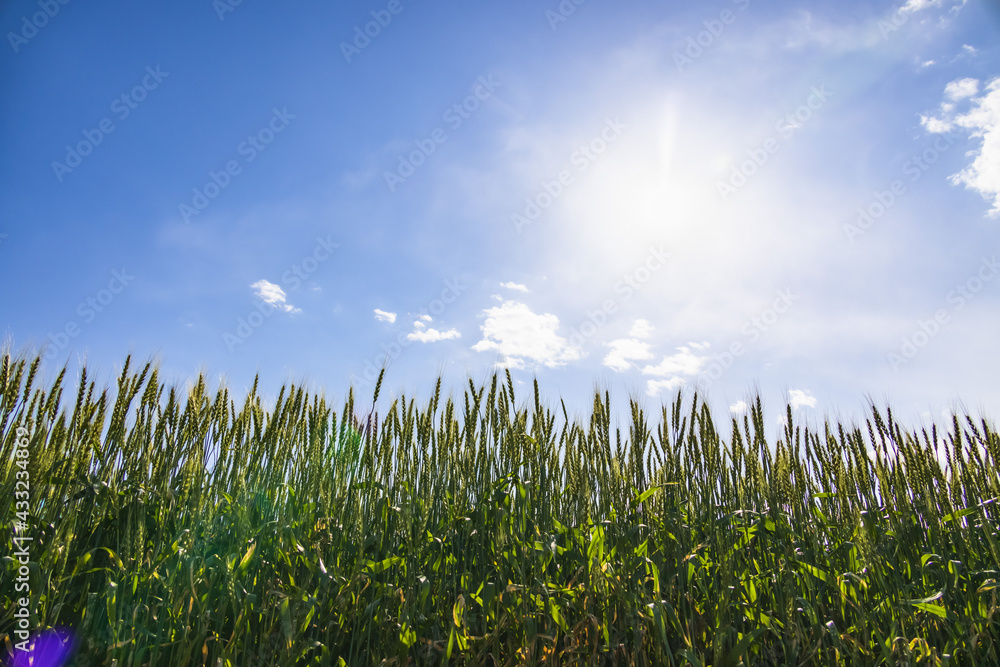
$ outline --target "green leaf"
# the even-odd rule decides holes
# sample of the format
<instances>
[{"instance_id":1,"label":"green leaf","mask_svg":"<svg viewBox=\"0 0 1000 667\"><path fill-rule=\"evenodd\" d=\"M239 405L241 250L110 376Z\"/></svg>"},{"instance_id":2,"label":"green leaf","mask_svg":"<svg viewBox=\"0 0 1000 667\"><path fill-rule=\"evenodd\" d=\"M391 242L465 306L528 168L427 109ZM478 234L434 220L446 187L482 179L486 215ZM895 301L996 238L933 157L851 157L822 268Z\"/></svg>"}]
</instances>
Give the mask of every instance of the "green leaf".
<instances>
[{"instance_id":1,"label":"green leaf","mask_svg":"<svg viewBox=\"0 0 1000 667\"><path fill-rule=\"evenodd\" d=\"M954 520L959 519L974 513L978 510L978 505L977 507L969 508L959 511L951 513L942 517L941 522L946 523Z\"/></svg>"},{"instance_id":2,"label":"green leaf","mask_svg":"<svg viewBox=\"0 0 1000 667\"><path fill-rule=\"evenodd\" d=\"M293 630L289 606L289 599L285 598L281 603L280 607L280 611L283 629L286 640L286 649L290 649L293 644Z\"/></svg>"},{"instance_id":3,"label":"green leaf","mask_svg":"<svg viewBox=\"0 0 1000 667\"><path fill-rule=\"evenodd\" d=\"M799 561L796 561L796 565L803 571L827 583L830 583L830 575L819 568L807 563Z\"/></svg>"},{"instance_id":4,"label":"green leaf","mask_svg":"<svg viewBox=\"0 0 1000 667\"><path fill-rule=\"evenodd\" d=\"M677 653L682 657L690 664L696 667L704 667L704 663L693 653L689 650L683 649Z\"/></svg>"},{"instance_id":5,"label":"green leaf","mask_svg":"<svg viewBox=\"0 0 1000 667\"><path fill-rule=\"evenodd\" d=\"M394 565L397 565L403 563L403 559L398 556L393 556L377 562L375 561L366 561L365 569L375 574L380 573L385 571Z\"/></svg>"},{"instance_id":6,"label":"green leaf","mask_svg":"<svg viewBox=\"0 0 1000 667\"><path fill-rule=\"evenodd\" d=\"M924 598L916 599L904 600L904 602L909 604L916 608L932 613L942 618L947 618L947 611L943 605L935 604L930 604L942 598L944 594L944 588L933 595Z\"/></svg>"},{"instance_id":7,"label":"green leaf","mask_svg":"<svg viewBox=\"0 0 1000 667\"><path fill-rule=\"evenodd\" d=\"M943 619L947 617L947 611L943 606L934 604L918 603L911 603L911 605L918 609L931 613Z\"/></svg>"},{"instance_id":8,"label":"green leaf","mask_svg":"<svg viewBox=\"0 0 1000 667\"><path fill-rule=\"evenodd\" d=\"M926 568L928 561L933 559L940 561L941 557L937 554L929 553L931 554L925 554L921 556L921 566Z\"/></svg>"},{"instance_id":9,"label":"green leaf","mask_svg":"<svg viewBox=\"0 0 1000 667\"><path fill-rule=\"evenodd\" d=\"M638 505L642 503L650 497L657 491L661 489L659 488L661 487L655 486L643 492L634 499L634 505Z\"/></svg>"},{"instance_id":10,"label":"green leaf","mask_svg":"<svg viewBox=\"0 0 1000 667\"><path fill-rule=\"evenodd\" d=\"M762 628L758 628L750 633L743 635L733 650L731 656L730 663L735 664L741 662L743 655L748 649L754 641L767 631Z\"/></svg>"},{"instance_id":11,"label":"green leaf","mask_svg":"<svg viewBox=\"0 0 1000 667\"><path fill-rule=\"evenodd\" d=\"M924 603L929 603L938 600L943 597L944 589L943 589L930 596L924 598L918 599L911 599L903 601L911 604Z\"/></svg>"},{"instance_id":12,"label":"green leaf","mask_svg":"<svg viewBox=\"0 0 1000 667\"><path fill-rule=\"evenodd\" d=\"M237 567L236 571L238 576L243 576L247 569L256 550L257 543L255 541L249 548Z\"/></svg>"}]
</instances>

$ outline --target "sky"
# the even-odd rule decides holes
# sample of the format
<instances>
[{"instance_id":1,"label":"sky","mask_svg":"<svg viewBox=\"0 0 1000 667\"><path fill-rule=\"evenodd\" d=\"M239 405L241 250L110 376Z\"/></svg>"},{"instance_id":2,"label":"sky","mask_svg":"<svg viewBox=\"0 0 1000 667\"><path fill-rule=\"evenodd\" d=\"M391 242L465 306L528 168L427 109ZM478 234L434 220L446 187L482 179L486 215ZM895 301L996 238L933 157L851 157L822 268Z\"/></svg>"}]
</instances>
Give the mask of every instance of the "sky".
<instances>
[{"instance_id":1,"label":"sky","mask_svg":"<svg viewBox=\"0 0 1000 667\"><path fill-rule=\"evenodd\" d=\"M942 421L955 409L993 420L1000 414L1000 228L1000 3L985 0L625 2L602 0L441 2L401 0L343 3L213 0L168 4L11 0L0 5L0 257L0 335L5 352L45 356L45 377L86 364L92 377L111 384L127 356L159 364L163 378L182 386L201 374L241 395L258 375L266 395L293 381L340 401L350 385L369 401L379 369L387 367L380 405L403 393L427 401L438 377L456 394L506 368L526 400L536 377L547 405L586 417L596 388L624 408L631 397L655 415L677 395L698 394L725 418L759 393L776 430L790 402L800 423L862 419L871 401L916 426Z\"/></svg>"}]
</instances>

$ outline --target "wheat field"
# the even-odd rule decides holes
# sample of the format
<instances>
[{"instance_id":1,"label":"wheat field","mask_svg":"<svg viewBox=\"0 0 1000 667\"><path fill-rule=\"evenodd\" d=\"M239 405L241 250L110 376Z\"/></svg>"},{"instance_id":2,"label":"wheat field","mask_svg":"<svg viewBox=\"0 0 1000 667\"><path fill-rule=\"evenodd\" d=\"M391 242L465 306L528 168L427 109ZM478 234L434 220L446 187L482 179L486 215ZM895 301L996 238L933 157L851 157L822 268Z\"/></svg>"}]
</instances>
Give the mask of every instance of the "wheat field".
<instances>
[{"instance_id":1,"label":"wheat field","mask_svg":"<svg viewBox=\"0 0 1000 667\"><path fill-rule=\"evenodd\" d=\"M790 406L783 437L768 439L759 398L746 415L717 421L698 396L677 398L652 415L630 401L630 423L613 424L611 396L596 392L589 416L573 420L560 400L548 405L536 381L532 395L516 396L509 372L454 397L442 396L440 378L430 400L420 404L404 395L379 403L383 375L370 398L348 393L341 406L291 384L265 406L256 383L246 397L209 389L203 376L186 391L162 383L155 366L126 363L115 387L97 387L84 369L73 390L64 371L46 386L38 386L40 359L4 356L0 370L0 421L4 532L32 539L28 579L31 634L61 628L74 665L256 666L261 665L967 665L1000 663L998 511L1000 438L991 423L958 414L940 429L907 430L875 405L863 425L825 423L820 431L795 424ZM20 562L4 557L4 609L0 625L8 658L18 658L15 578ZM26 507L15 502L18 479L31 479Z\"/></svg>"}]
</instances>

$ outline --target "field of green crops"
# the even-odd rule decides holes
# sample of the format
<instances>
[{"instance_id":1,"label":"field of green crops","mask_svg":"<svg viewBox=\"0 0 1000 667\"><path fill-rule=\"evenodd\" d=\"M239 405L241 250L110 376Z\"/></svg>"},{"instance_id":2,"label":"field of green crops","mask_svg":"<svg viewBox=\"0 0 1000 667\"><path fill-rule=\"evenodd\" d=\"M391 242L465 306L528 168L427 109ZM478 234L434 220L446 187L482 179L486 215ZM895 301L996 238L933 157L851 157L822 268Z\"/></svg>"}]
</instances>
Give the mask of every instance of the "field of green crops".
<instances>
[{"instance_id":1,"label":"field of green crops","mask_svg":"<svg viewBox=\"0 0 1000 667\"><path fill-rule=\"evenodd\" d=\"M4 356L0 373L0 411L3 554L1 635L8 658L17 655L14 536L30 537L30 627L71 629L76 645L71 664L128 667L144 665L650 665L997 664L1000 659L1000 512L1000 436L991 424L964 416L931 431L908 431L873 405L866 424L826 424L818 432L795 425L790 407L783 437L770 439L759 400L745 416L717 421L697 397L681 397L650 415L631 405L631 423L613 424L611 396L597 394L587 420L571 420L564 405L539 391L517 396L508 373L450 398L437 389L428 402L380 396L349 397L338 407L293 385L265 404L255 388L247 397L209 390L201 378L189 390L163 385L155 368L126 366L115 387L95 386L84 373L78 383L61 376L38 388L38 360ZM30 478L28 510L15 507L16 481Z\"/></svg>"}]
</instances>

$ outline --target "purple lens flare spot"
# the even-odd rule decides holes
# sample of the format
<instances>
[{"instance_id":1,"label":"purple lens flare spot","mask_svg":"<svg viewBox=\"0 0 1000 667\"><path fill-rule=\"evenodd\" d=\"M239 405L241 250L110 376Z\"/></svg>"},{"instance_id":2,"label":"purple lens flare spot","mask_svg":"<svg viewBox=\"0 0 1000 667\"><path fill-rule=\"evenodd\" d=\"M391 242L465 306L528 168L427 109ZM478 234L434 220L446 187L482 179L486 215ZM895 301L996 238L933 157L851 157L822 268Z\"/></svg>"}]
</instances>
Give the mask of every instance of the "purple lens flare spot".
<instances>
[{"instance_id":1,"label":"purple lens flare spot","mask_svg":"<svg viewBox=\"0 0 1000 667\"><path fill-rule=\"evenodd\" d=\"M13 667L63 667L72 655L75 643L73 633L67 629L56 629L44 631L29 642L30 649L26 651L16 650Z\"/></svg>"}]
</instances>

